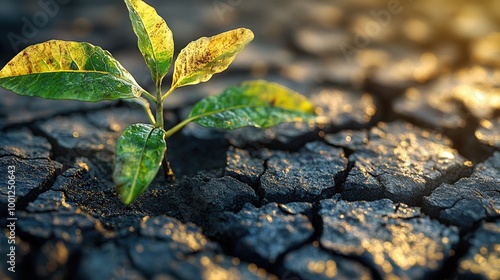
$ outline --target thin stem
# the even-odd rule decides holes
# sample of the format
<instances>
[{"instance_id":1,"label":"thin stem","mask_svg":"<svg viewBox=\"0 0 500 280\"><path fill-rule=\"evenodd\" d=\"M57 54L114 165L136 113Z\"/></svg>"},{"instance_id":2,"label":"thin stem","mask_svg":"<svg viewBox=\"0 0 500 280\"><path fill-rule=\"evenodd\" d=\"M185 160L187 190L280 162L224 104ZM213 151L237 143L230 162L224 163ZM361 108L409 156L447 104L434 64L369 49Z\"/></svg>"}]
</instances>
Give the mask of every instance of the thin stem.
<instances>
[{"instance_id":1,"label":"thin stem","mask_svg":"<svg viewBox=\"0 0 500 280\"><path fill-rule=\"evenodd\" d=\"M165 180L169 180L174 181L176 180L175 174L173 170L170 165L169 160L168 162L166 151L164 157L162 161L163 167L163 171Z\"/></svg>"},{"instance_id":2,"label":"thin stem","mask_svg":"<svg viewBox=\"0 0 500 280\"><path fill-rule=\"evenodd\" d=\"M186 125L190 122L195 120L199 117L192 117L194 118L189 118L179 123L172 128L167 131L166 130L165 138L169 138L170 137L174 134L180 130Z\"/></svg>"},{"instance_id":3,"label":"thin stem","mask_svg":"<svg viewBox=\"0 0 500 280\"><path fill-rule=\"evenodd\" d=\"M162 103L164 99L165 101L165 97L166 99L175 89L175 87L171 87L162 97Z\"/></svg>"},{"instance_id":4,"label":"thin stem","mask_svg":"<svg viewBox=\"0 0 500 280\"><path fill-rule=\"evenodd\" d=\"M186 125L191 122L203 117L223 112L230 110L239 109L237 108L249 107L245 105L239 105L241 106L236 106L229 108L225 108L218 110L209 112L186 119L176 125L172 128L167 131L166 132L165 137L168 138L180 130Z\"/></svg>"},{"instance_id":5,"label":"thin stem","mask_svg":"<svg viewBox=\"0 0 500 280\"><path fill-rule=\"evenodd\" d=\"M150 107L149 101L144 98L140 97L137 98L129 99L124 99L124 101L132 103L138 104L143 108L147 115L151 123L151 124L156 125L156 121Z\"/></svg>"},{"instance_id":6,"label":"thin stem","mask_svg":"<svg viewBox=\"0 0 500 280\"><path fill-rule=\"evenodd\" d=\"M156 102L156 97L155 97L148 92L143 92L143 95L148 99L153 102Z\"/></svg>"},{"instance_id":7,"label":"thin stem","mask_svg":"<svg viewBox=\"0 0 500 280\"><path fill-rule=\"evenodd\" d=\"M156 122L155 127L161 128L164 129L164 125L163 106L163 101L161 93L161 79L158 80L156 84L157 88L156 89Z\"/></svg>"},{"instance_id":8,"label":"thin stem","mask_svg":"<svg viewBox=\"0 0 500 280\"><path fill-rule=\"evenodd\" d=\"M150 104L146 102L148 101L145 101L148 105L143 107L144 108L149 119L151 123L151 124L156 125L156 121L150 108L149 105Z\"/></svg>"}]
</instances>

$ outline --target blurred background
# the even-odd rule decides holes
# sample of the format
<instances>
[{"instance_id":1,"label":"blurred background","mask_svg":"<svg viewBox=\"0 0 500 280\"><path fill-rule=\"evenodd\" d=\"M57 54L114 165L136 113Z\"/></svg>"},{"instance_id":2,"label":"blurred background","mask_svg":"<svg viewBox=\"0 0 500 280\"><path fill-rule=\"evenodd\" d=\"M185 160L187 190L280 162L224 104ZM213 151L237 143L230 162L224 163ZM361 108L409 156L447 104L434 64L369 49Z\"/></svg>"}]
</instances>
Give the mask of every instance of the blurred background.
<instances>
[{"instance_id":1,"label":"blurred background","mask_svg":"<svg viewBox=\"0 0 500 280\"><path fill-rule=\"evenodd\" d=\"M190 91L189 95L176 94L168 101L167 108L174 108L208 94L220 91L224 87L249 78L262 78L283 83L307 95L322 89L340 88L349 91L357 90L370 93L378 106L373 121L403 118L423 126L444 131L454 139L466 129L473 134L476 128L483 126L487 130L475 135L479 139L487 137L488 129L500 123L500 0L471 1L459 0L306 0L220 0L206 1L196 0L170 1L148 0L168 23L174 34L176 54L189 42L203 36L209 36L238 27L247 27L254 31L255 39L237 58L227 72L214 76L211 82L197 87L187 87L178 91ZM51 39L86 41L109 50L136 78L143 87L149 89L153 87L148 71L136 46L136 38L132 31L124 3L118 0L1 0L0 5L0 66L4 64L26 46ZM491 145L499 145L496 135Z\"/></svg>"},{"instance_id":2,"label":"blurred background","mask_svg":"<svg viewBox=\"0 0 500 280\"><path fill-rule=\"evenodd\" d=\"M475 63L496 67L500 66L500 1L492 0L475 1L453 0L434 1L430 0L314 0L310 1L292 0L222 0L204 1L198 0L168 1L150 0L146 1L156 8L159 14L165 18L175 37L177 52L190 41L202 36L208 36L237 27L248 27L256 33L256 40L240 56L235 70L251 68L254 75L276 70L289 79L350 83L362 81L364 74L362 68L378 67L390 64L396 68L385 72L386 79L399 79L413 70L416 81L423 82L439 72L445 71L450 68ZM3 65L26 46L55 38L64 40L87 41L111 51L134 75L148 76L136 47L136 39L132 32L126 9L121 0L2 0L0 4L0 64Z\"/></svg>"}]
</instances>

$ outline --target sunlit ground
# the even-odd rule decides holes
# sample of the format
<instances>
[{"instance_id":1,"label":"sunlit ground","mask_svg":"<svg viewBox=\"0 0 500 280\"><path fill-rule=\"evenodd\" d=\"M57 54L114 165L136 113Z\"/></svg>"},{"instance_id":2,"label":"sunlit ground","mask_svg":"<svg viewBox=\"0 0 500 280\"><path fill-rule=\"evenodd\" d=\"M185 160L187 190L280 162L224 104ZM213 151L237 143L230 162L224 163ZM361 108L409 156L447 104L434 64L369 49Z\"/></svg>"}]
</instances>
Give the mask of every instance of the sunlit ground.
<instances>
[{"instance_id":1,"label":"sunlit ground","mask_svg":"<svg viewBox=\"0 0 500 280\"><path fill-rule=\"evenodd\" d=\"M496 149L500 147L500 135L491 131L500 125L500 0L473 1L441 0L368 0L310 1L294 0L260 1L242 0L238 1L187 1L188 7L179 2L148 1L166 17L178 41L177 51L188 42L202 35L209 35L238 26L245 26L254 30L257 39L234 61L234 70L212 84L188 96L181 94L172 97L170 106L174 107L188 99L211 93L233 83L226 80L237 80L250 77L280 79L307 90L323 85L368 91L362 98L371 100L375 97L397 117L406 118L422 126L446 132L460 139L462 132L470 132L475 141L456 144L466 156L475 157L473 148L479 143ZM69 40L88 41L111 50L134 75L139 75L139 83L152 86L139 53L134 50L135 42L123 7L116 8L115 4L102 4L102 9L95 10L75 0L60 9L68 13L56 13L49 22L30 34L22 34L26 21L19 21L24 15L30 23L39 8L34 1L4 1L0 2L1 32L0 58L3 66L21 47L56 37ZM361 246L375 257L374 262L390 275L393 263L405 270L417 265L434 265L444 257L433 241L414 233L411 228L387 227L390 243L367 239ZM488 254L486 247L473 261L462 263L462 269L493 271L487 276L494 280L500 277L491 267L481 267L498 263L499 248L495 247L497 254ZM335 261L310 261L307 266L312 271L334 278L338 270ZM226 271L212 265L212 260L205 257L200 260L207 269L206 279L230 278ZM333 89L322 89L316 101L321 104L335 104L331 101ZM10 107L22 104L2 90L2 101ZM174 236L190 246L197 246L192 236ZM370 119L376 115L376 108L369 107L362 118ZM60 258L67 258L66 248L55 248ZM81 130L68 132L76 139L83 135ZM454 156L444 151L440 156L445 161ZM351 104L344 104L341 109L348 113L352 110ZM37 110L34 103L19 111ZM436 252L431 259L422 257L429 251ZM262 274L254 264L248 268ZM496 259L485 261L484 254ZM13 31L18 37L6 36ZM23 116L13 116L14 121Z\"/></svg>"}]
</instances>

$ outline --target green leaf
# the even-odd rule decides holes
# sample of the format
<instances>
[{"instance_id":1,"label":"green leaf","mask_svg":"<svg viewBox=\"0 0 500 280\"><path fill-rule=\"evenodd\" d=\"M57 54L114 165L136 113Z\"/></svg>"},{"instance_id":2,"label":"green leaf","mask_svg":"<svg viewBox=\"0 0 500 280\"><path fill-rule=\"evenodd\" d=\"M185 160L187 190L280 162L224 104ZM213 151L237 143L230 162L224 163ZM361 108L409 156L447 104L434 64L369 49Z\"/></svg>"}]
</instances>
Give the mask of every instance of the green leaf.
<instances>
[{"instance_id":1,"label":"green leaf","mask_svg":"<svg viewBox=\"0 0 500 280\"><path fill-rule=\"evenodd\" d=\"M179 54L176 60L175 65L172 84L172 88L177 88L183 86L196 84L207 81L211 78L213 74L219 73L226 70L235 57L255 36L251 30L243 28L237 29L222 33L209 38L203 37L195 41L189 43Z\"/></svg>"},{"instance_id":2,"label":"green leaf","mask_svg":"<svg viewBox=\"0 0 500 280\"><path fill-rule=\"evenodd\" d=\"M163 18L158 15L155 9L141 0L124 0L128 9L133 29L138 38L138 47L144 58L146 63L150 70L154 81L159 83L167 73L173 59L174 47L173 35Z\"/></svg>"},{"instance_id":3,"label":"green leaf","mask_svg":"<svg viewBox=\"0 0 500 280\"><path fill-rule=\"evenodd\" d=\"M128 127L124 130L122 135L118 140L116 146L116 155L112 177L116 187L124 204L130 204L141 194L145 191L155 177L159 169L166 150L165 131L148 124L135 124Z\"/></svg>"},{"instance_id":4,"label":"green leaf","mask_svg":"<svg viewBox=\"0 0 500 280\"><path fill-rule=\"evenodd\" d=\"M237 86L229 88L220 94L215 96L208 97L195 104L188 118L203 126L229 129L233 129L248 126L267 128L283 122L287 122L314 121L316 118L314 106L303 96L298 93L278 84L264 81L250 81Z\"/></svg>"},{"instance_id":5,"label":"green leaf","mask_svg":"<svg viewBox=\"0 0 500 280\"><path fill-rule=\"evenodd\" d=\"M137 83L128 71L106 51L91 44L56 40L46 42L30 46L17 55L0 71L0 86L21 95L30 96L35 96L50 99L68 99L94 102L104 100L112 100L139 97L144 91Z\"/></svg>"}]
</instances>

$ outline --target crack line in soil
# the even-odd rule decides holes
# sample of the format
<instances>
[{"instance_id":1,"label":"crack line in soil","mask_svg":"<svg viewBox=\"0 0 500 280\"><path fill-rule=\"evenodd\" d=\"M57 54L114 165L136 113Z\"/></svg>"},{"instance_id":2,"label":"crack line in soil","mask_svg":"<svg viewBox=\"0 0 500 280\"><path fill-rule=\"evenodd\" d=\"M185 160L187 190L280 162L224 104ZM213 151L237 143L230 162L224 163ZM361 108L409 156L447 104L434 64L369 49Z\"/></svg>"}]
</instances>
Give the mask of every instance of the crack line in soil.
<instances>
[{"instance_id":1,"label":"crack line in soil","mask_svg":"<svg viewBox=\"0 0 500 280\"><path fill-rule=\"evenodd\" d=\"M322 245L320 240L324 230L324 225L322 217L319 213L321 209L321 205L320 201L315 203L313 210L313 217L312 222L315 230L314 234L315 238L313 241L318 242L319 248L331 255L336 256L350 260L356 261L357 262L368 269L371 275L373 280L382 280L383 278L379 273L376 268L372 267L369 263L360 256L352 255L344 255L327 248Z\"/></svg>"}]
</instances>

